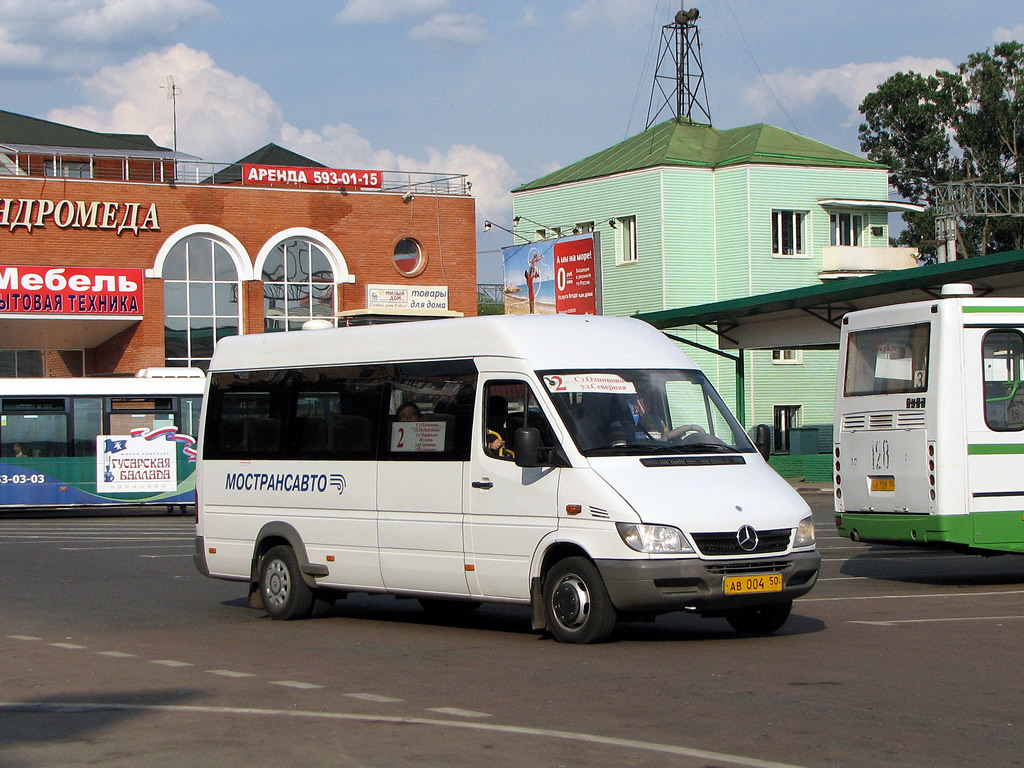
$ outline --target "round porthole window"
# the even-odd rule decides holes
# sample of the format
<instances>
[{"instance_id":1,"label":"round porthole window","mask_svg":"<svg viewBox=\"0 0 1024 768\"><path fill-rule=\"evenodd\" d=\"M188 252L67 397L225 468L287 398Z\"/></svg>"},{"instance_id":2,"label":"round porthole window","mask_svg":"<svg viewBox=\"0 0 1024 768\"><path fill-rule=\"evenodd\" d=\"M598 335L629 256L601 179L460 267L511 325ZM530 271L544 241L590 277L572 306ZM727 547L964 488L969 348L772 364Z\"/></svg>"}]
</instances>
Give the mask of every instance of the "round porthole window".
<instances>
[{"instance_id":1,"label":"round porthole window","mask_svg":"<svg viewBox=\"0 0 1024 768\"><path fill-rule=\"evenodd\" d=\"M418 242L411 238L402 238L394 247L394 265L397 271L404 276L411 277L418 275L425 267L425 260Z\"/></svg>"}]
</instances>

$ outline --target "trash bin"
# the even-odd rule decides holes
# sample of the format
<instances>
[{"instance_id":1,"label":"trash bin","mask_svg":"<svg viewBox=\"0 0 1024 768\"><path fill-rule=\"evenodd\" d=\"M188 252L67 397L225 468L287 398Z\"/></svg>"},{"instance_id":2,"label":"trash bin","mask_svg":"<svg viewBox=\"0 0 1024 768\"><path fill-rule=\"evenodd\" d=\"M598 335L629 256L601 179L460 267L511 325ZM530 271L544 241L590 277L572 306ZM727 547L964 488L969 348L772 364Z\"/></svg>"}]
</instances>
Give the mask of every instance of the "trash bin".
<instances>
[{"instance_id":1,"label":"trash bin","mask_svg":"<svg viewBox=\"0 0 1024 768\"><path fill-rule=\"evenodd\" d=\"M806 455L818 453L818 427L802 427L790 429L790 455Z\"/></svg>"}]
</instances>

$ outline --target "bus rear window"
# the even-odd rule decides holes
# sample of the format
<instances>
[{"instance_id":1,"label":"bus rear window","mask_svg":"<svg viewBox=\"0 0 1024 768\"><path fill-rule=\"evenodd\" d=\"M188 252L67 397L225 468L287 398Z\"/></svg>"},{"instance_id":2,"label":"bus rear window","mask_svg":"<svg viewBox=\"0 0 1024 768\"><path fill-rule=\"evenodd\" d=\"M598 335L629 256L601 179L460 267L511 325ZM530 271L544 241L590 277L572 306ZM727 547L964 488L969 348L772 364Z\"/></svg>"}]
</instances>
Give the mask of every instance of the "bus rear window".
<instances>
[{"instance_id":1,"label":"bus rear window","mask_svg":"<svg viewBox=\"0 0 1024 768\"><path fill-rule=\"evenodd\" d=\"M886 394L920 393L927 391L928 379L930 324L925 323L853 332L849 334L844 380L844 397Z\"/></svg>"}]
</instances>

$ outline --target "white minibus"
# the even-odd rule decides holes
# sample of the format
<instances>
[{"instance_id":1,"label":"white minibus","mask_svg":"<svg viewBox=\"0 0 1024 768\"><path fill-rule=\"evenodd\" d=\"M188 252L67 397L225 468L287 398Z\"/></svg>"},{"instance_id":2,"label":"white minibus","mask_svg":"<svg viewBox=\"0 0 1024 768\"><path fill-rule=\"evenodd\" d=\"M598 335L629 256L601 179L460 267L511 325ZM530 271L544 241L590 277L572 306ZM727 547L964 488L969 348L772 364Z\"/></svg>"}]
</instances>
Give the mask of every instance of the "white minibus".
<instances>
[{"instance_id":1,"label":"white minibus","mask_svg":"<svg viewBox=\"0 0 1024 768\"><path fill-rule=\"evenodd\" d=\"M939 299L851 312L842 321L834 433L834 485L836 524L841 534L862 541L928 545L977 553L1024 552L1024 299L974 297L970 284L945 285Z\"/></svg>"},{"instance_id":2,"label":"white minibus","mask_svg":"<svg viewBox=\"0 0 1024 768\"><path fill-rule=\"evenodd\" d=\"M248 583L251 603L278 619L305 618L320 603L357 591L417 598L429 610L454 611L494 602L532 606L534 629L547 629L558 641L584 643L606 639L618 618L643 620L672 610L725 618L740 632L769 633L783 626L795 598L811 590L820 567L810 510L793 488L772 470L696 365L659 331L635 319L586 316L498 316L233 337L219 341L209 371L199 446L195 563L204 575Z\"/></svg>"}]
</instances>

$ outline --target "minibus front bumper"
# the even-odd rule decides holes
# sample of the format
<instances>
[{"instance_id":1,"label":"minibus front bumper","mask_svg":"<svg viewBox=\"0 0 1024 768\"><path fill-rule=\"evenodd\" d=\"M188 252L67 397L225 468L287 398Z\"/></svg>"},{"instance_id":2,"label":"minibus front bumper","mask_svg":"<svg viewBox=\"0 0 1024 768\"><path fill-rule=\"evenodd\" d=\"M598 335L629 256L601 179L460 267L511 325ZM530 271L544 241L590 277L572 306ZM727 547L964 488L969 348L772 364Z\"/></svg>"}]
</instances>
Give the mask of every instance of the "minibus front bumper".
<instances>
[{"instance_id":1,"label":"minibus front bumper","mask_svg":"<svg viewBox=\"0 0 1024 768\"><path fill-rule=\"evenodd\" d=\"M613 605L622 613L648 614L690 609L702 614L722 614L732 609L788 601L807 594L816 582L821 558L816 550L777 557L746 560L707 560L699 559L647 560L596 560L597 565ZM778 591L748 591L725 594L725 578L741 576L755 577L768 574L782 574L782 589Z\"/></svg>"}]
</instances>

